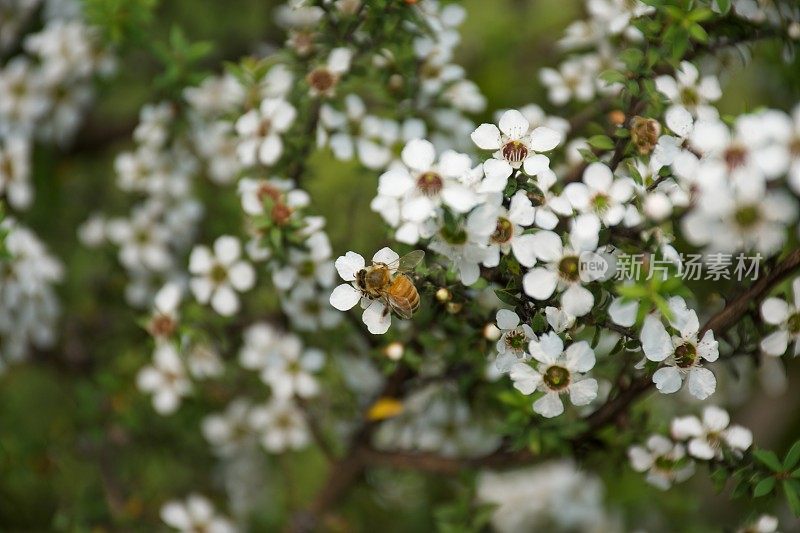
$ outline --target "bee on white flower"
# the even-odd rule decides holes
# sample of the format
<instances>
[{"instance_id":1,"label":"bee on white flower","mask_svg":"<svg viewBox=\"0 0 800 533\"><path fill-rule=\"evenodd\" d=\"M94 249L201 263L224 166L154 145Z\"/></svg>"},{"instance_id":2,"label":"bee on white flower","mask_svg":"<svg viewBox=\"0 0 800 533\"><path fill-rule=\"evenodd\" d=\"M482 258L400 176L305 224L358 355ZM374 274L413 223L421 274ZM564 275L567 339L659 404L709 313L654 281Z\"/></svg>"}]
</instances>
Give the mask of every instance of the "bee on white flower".
<instances>
[{"instance_id":1,"label":"bee on white flower","mask_svg":"<svg viewBox=\"0 0 800 533\"><path fill-rule=\"evenodd\" d=\"M634 182L629 178L615 178L610 168L602 163L591 163L584 172L582 182L570 183L564 188L564 194L576 211L583 213L591 213L598 217L606 226L613 226L621 223L626 213L626 205L634 193Z\"/></svg>"},{"instance_id":2,"label":"bee on white flower","mask_svg":"<svg viewBox=\"0 0 800 533\"><path fill-rule=\"evenodd\" d=\"M187 376L185 368L177 349L172 343L161 343L155 347L152 365L148 365L140 370L137 376L137 386L141 391L152 394L152 404L158 414L167 415L175 412L181 404L182 398L188 396L192 390L191 383Z\"/></svg>"},{"instance_id":3,"label":"bee on white flower","mask_svg":"<svg viewBox=\"0 0 800 533\"><path fill-rule=\"evenodd\" d=\"M481 149L495 151L492 158L483 163L485 178L477 191L482 192L502 192L514 170L522 168L527 175L535 176L549 168L549 158L541 153L554 149L562 140L562 136L559 132L545 126L540 126L532 130L527 119L518 110L508 110L500 117L499 126L485 123L479 126L471 135L473 142Z\"/></svg>"},{"instance_id":4,"label":"bee on white flower","mask_svg":"<svg viewBox=\"0 0 800 533\"><path fill-rule=\"evenodd\" d=\"M239 310L240 304L237 292L244 292L249 290L255 285L255 271L250 263L241 259L241 243L233 236L221 236L214 243L213 252L206 246L196 246L192 251L189 261L189 272L194 276L190 282L190 287L196 299L201 303L205 304L210 302L214 310L222 316L232 316Z\"/></svg>"},{"instance_id":5,"label":"bee on white flower","mask_svg":"<svg viewBox=\"0 0 800 533\"><path fill-rule=\"evenodd\" d=\"M792 284L793 304L789 304L786 300L776 297L771 297L764 300L761 305L761 314L765 322L771 326L777 327L777 330L771 333L762 339L760 345L761 349L765 354L778 357L786 353L793 341L795 345L790 352L795 356L800 355L800 278L795 278Z\"/></svg>"},{"instance_id":6,"label":"bee on white flower","mask_svg":"<svg viewBox=\"0 0 800 533\"><path fill-rule=\"evenodd\" d=\"M646 447L640 446L629 447L628 454L633 469L639 472L647 472L646 482L662 490L668 490L673 483L685 481L694 473L694 463L686 457L686 451L682 444L674 443L667 438L660 435L653 435L646 441Z\"/></svg>"},{"instance_id":7,"label":"bee on white flower","mask_svg":"<svg viewBox=\"0 0 800 533\"><path fill-rule=\"evenodd\" d=\"M172 500L163 505L160 512L162 520L169 526L183 533L196 533L200 532L215 533L235 533L239 530L229 519L216 513L211 502L203 496L196 494L191 494L183 501Z\"/></svg>"},{"instance_id":8,"label":"bee on white flower","mask_svg":"<svg viewBox=\"0 0 800 533\"><path fill-rule=\"evenodd\" d=\"M719 459L723 457L722 450L724 446L735 452L742 452L748 449L752 444L753 436L750 430L739 425L729 426L730 418L728 413L724 410L715 406L707 406L703 412L702 421L695 416L678 417L672 420L671 427L671 433L673 438L680 441L688 441L688 454L696 458L704 460Z\"/></svg>"},{"instance_id":9,"label":"bee on white flower","mask_svg":"<svg viewBox=\"0 0 800 533\"><path fill-rule=\"evenodd\" d=\"M305 448L310 443L310 434L304 414L290 399L275 398L264 404L254 407L250 414L250 424L259 435L262 446L270 453L281 453L288 450L299 450Z\"/></svg>"},{"instance_id":10,"label":"bee on white flower","mask_svg":"<svg viewBox=\"0 0 800 533\"><path fill-rule=\"evenodd\" d=\"M521 323L520 317L513 311L501 308L496 315L496 322L500 332L500 336L496 344L498 354L495 363L500 372L507 373L515 363L528 360L527 349L531 341L537 339L531 327L526 323Z\"/></svg>"},{"instance_id":11,"label":"bee on white flower","mask_svg":"<svg viewBox=\"0 0 800 533\"><path fill-rule=\"evenodd\" d=\"M516 363L511 368L510 376L516 389L528 396L538 390L546 394L534 402L532 410L548 419L562 414L564 410L561 395L568 394L573 405L580 406L587 405L597 396L598 382L593 378L585 378L584 374L595 366L595 355L587 342L583 341L571 344L565 351L563 341L556 333L550 332L539 339L531 341L529 345L529 353L538 363L536 369L526 363Z\"/></svg>"},{"instance_id":12,"label":"bee on white flower","mask_svg":"<svg viewBox=\"0 0 800 533\"><path fill-rule=\"evenodd\" d=\"M684 378L687 378L689 392L698 399L703 400L709 397L716 390L716 378L710 370L702 367L703 361L712 362L719 358L718 343L714 337L714 332L710 330L704 332L702 339L698 338L700 328L698 319L695 311L687 308L685 301L680 297L676 296L669 299L670 318L669 322L672 329L676 331L677 335L670 335L658 315L648 315L645 319L640 335L642 347L647 360L666 363L655 372L652 379L658 390L664 394L674 393L681 388Z\"/></svg>"},{"instance_id":13,"label":"bee on white flower","mask_svg":"<svg viewBox=\"0 0 800 533\"><path fill-rule=\"evenodd\" d=\"M262 101L258 109L251 109L237 120L235 126L239 141L237 150L241 163L246 166L252 166L259 162L264 165L270 166L277 162L283 152L283 142L281 135L287 132L295 120L297 112L293 105L281 98L268 98Z\"/></svg>"},{"instance_id":14,"label":"bee on white flower","mask_svg":"<svg viewBox=\"0 0 800 533\"><path fill-rule=\"evenodd\" d=\"M389 248L382 248L372 257L372 266L367 266L363 257L355 252L350 252L336 259L335 266L341 278L346 282L336 287L329 298L332 306L341 311L347 311L360 302L364 312L361 318L372 334L384 334L391 326L391 311L408 320L419 306L419 295L413 283L404 273L413 270L423 258L424 252L417 250L402 257Z\"/></svg>"}]
</instances>

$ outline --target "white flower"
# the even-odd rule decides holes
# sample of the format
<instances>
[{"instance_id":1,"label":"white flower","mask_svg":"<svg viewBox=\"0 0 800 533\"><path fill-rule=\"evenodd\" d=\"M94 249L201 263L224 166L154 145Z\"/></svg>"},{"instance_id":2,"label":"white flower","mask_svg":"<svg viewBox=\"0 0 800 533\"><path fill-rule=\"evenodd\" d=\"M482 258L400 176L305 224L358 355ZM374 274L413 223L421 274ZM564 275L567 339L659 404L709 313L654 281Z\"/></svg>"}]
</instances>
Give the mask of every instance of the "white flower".
<instances>
[{"instance_id":1,"label":"white flower","mask_svg":"<svg viewBox=\"0 0 800 533\"><path fill-rule=\"evenodd\" d=\"M261 375L265 383L269 384L274 395L279 398L290 398L295 395L301 398L310 398L319 394L319 385L314 375L320 371L325 361L325 355L321 350L309 348L303 351L302 346L298 344L295 350L283 350L281 356L266 367Z\"/></svg>"},{"instance_id":2,"label":"white flower","mask_svg":"<svg viewBox=\"0 0 800 533\"><path fill-rule=\"evenodd\" d=\"M259 162L264 165L270 166L277 162L283 151L283 142L281 137L292 125L296 117L296 109L285 100L276 98L268 98L262 101L259 109L252 109L239 118L236 123L236 131L240 139L238 149L238 153L241 163L247 166L251 166Z\"/></svg>"},{"instance_id":3,"label":"white flower","mask_svg":"<svg viewBox=\"0 0 800 533\"><path fill-rule=\"evenodd\" d=\"M655 81L657 90L667 97L675 105L683 106L695 114L698 108L708 103L718 100L722 94L718 80L713 76L705 76L701 78L697 67L687 61L683 61L676 72L675 77L664 75L657 77Z\"/></svg>"},{"instance_id":4,"label":"white flower","mask_svg":"<svg viewBox=\"0 0 800 533\"><path fill-rule=\"evenodd\" d=\"M367 326L369 331L374 334L382 334L389 330L391 323L391 311L384 299L377 294L368 292L367 288L360 286L357 277L358 273L366 268L364 257L350 250L345 256L341 256L335 261L335 266L341 278L348 283L341 284L335 288L330 297L330 305L341 311L347 311L360 302L364 311L362 319ZM397 270L399 255L387 247L376 252L372 259L373 265L385 265L389 276L393 276Z\"/></svg>"},{"instance_id":5,"label":"white flower","mask_svg":"<svg viewBox=\"0 0 800 533\"><path fill-rule=\"evenodd\" d=\"M10 137L4 140L0 140L0 195L4 195L13 208L23 210L29 207L33 198L33 189L30 182L31 150L30 141L22 137Z\"/></svg>"},{"instance_id":6,"label":"white flower","mask_svg":"<svg viewBox=\"0 0 800 533\"><path fill-rule=\"evenodd\" d=\"M199 380L221 376L224 372L224 366L219 354L215 348L209 344L203 343L196 343L191 346L186 355L187 361L186 361L190 374L195 378Z\"/></svg>"},{"instance_id":7,"label":"white flower","mask_svg":"<svg viewBox=\"0 0 800 533\"><path fill-rule=\"evenodd\" d=\"M744 527L737 529L736 533L776 533L779 525L778 519L774 516L763 514L756 521Z\"/></svg>"},{"instance_id":8,"label":"white flower","mask_svg":"<svg viewBox=\"0 0 800 533\"><path fill-rule=\"evenodd\" d=\"M291 400L276 398L263 405L253 408L250 415L250 424L261 436L261 444L269 453L279 453L289 450L298 450L304 448L309 444L310 436L306 420L303 413Z\"/></svg>"},{"instance_id":9,"label":"white flower","mask_svg":"<svg viewBox=\"0 0 800 533\"><path fill-rule=\"evenodd\" d=\"M591 292L582 285L581 252L595 249L573 235L572 246L564 247L560 235L549 231L541 231L533 235L533 247L537 256L546 265L529 270L523 277L523 289L526 294L537 300L547 300L557 291L562 291L560 299L563 310L573 316L580 317L590 312L594 304L594 298ZM580 225L588 230L593 221L587 219L585 224ZM575 246L577 240L579 246Z\"/></svg>"},{"instance_id":10,"label":"white flower","mask_svg":"<svg viewBox=\"0 0 800 533\"><path fill-rule=\"evenodd\" d=\"M203 496L196 494L192 494L187 497L185 501L169 501L162 506L160 513L162 520L169 526L183 533L197 533L201 532L212 533L234 533L238 530L228 518L216 514L213 506L209 500Z\"/></svg>"},{"instance_id":11,"label":"white flower","mask_svg":"<svg viewBox=\"0 0 800 533\"><path fill-rule=\"evenodd\" d=\"M660 435L653 435L646 441L646 448L641 446L633 446L627 451L633 469L639 472L648 472L646 479L649 483L663 490L669 489L673 483L683 481L689 478L694 472L694 463L686 458L686 454L683 445L675 443Z\"/></svg>"},{"instance_id":12,"label":"white flower","mask_svg":"<svg viewBox=\"0 0 800 533\"><path fill-rule=\"evenodd\" d=\"M800 354L800 278L796 278L792 283L793 298L794 304L790 305L787 301L776 297L767 298L761 304L761 315L766 323L773 326L777 326L778 329L762 339L760 345L762 352L772 356L782 356L787 350L791 342L794 342L793 355L796 356Z\"/></svg>"},{"instance_id":13,"label":"white flower","mask_svg":"<svg viewBox=\"0 0 800 533\"><path fill-rule=\"evenodd\" d=\"M204 437L214 447L214 452L224 457L233 457L253 441L255 435L250 422L250 413L252 406L248 400L238 399L229 403L224 412L211 414L205 417L202 422L201 429Z\"/></svg>"},{"instance_id":14,"label":"white flower","mask_svg":"<svg viewBox=\"0 0 800 533\"><path fill-rule=\"evenodd\" d=\"M467 155L451 151L444 152L436 163L436 150L431 142L420 139L408 141L401 154L403 165L396 165L392 167L380 177L378 191L379 195L398 199L400 208L400 220L420 223L433 216L437 207L443 203L457 213L466 213L478 203L479 197L460 179L471 171L472 165L470 159Z\"/></svg>"},{"instance_id":15,"label":"white flower","mask_svg":"<svg viewBox=\"0 0 800 533\"><path fill-rule=\"evenodd\" d=\"M500 261L500 254L507 254L512 251L517 260L522 266L531 267L536 263L536 255L534 245L535 237L531 234L523 234L523 226L530 226L534 221L535 211L530 200L524 191L518 191L511 199L508 209L502 205L502 197L498 194L494 194L483 204L471 212L467 220L467 227L471 234L483 236L481 241L488 244L483 264L488 267L496 267Z\"/></svg>"},{"instance_id":16,"label":"white flower","mask_svg":"<svg viewBox=\"0 0 800 533\"><path fill-rule=\"evenodd\" d=\"M207 246L197 246L192 251L189 262L189 272L194 275L190 282L190 286L195 297L199 302L204 304L210 302L215 311L224 316L231 316L238 312L240 304L237 292L244 292L252 288L255 283L255 271L251 264L241 259L241 243L233 236L221 236L215 241L213 254Z\"/></svg>"},{"instance_id":17,"label":"white flower","mask_svg":"<svg viewBox=\"0 0 800 533\"><path fill-rule=\"evenodd\" d=\"M583 173L583 183L569 183L564 190L564 194L576 210L583 213L594 213L607 226L613 226L620 223L625 215L627 202L632 198L634 192L633 181L628 178L621 178L615 179L611 169L603 163L591 163Z\"/></svg>"},{"instance_id":18,"label":"white flower","mask_svg":"<svg viewBox=\"0 0 800 533\"><path fill-rule=\"evenodd\" d=\"M659 362L665 362L666 366L660 368L653 374L653 381L659 391L665 394L674 393L681 388L684 377L688 376L688 388L690 393L697 398L703 400L710 396L716 390L716 378L711 371L701 366L704 360L710 362L716 361L719 357L718 344L711 329L705 332L702 339L698 340L699 322L695 311L687 308L682 297L673 297L668 301L671 314L670 324L679 334L670 336L659 317L655 315L646 316L640 336L643 351L648 360Z\"/></svg>"},{"instance_id":19,"label":"white flower","mask_svg":"<svg viewBox=\"0 0 800 533\"><path fill-rule=\"evenodd\" d=\"M137 376L137 385L140 390L153 394L152 403L155 410L159 413L165 415L175 412L180 405L182 397L187 396L191 390L191 383L186 375L184 367L177 350L172 343L164 343L157 345L153 355L153 364L140 370Z\"/></svg>"},{"instance_id":20,"label":"white flower","mask_svg":"<svg viewBox=\"0 0 800 533\"><path fill-rule=\"evenodd\" d=\"M671 432L674 439L682 441L688 440L688 453L692 456L699 459L708 460L715 458L722 459L722 446L726 446L731 450L739 452L747 450L752 444L753 437L750 430L738 425L729 427L730 417L726 411L715 406L709 406L704 409L702 421L694 416L678 417L673 420L671 426Z\"/></svg>"},{"instance_id":21,"label":"white flower","mask_svg":"<svg viewBox=\"0 0 800 533\"><path fill-rule=\"evenodd\" d=\"M548 98L554 105L563 105L570 101L573 97L579 101L584 102L591 100L595 94L595 80L596 68L588 59L581 58L564 61L559 69L545 68L541 69L539 77L541 82L548 88Z\"/></svg>"},{"instance_id":22,"label":"white flower","mask_svg":"<svg viewBox=\"0 0 800 533\"><path fill-rule=\"evenodd\" d=\"M155 337L157 342L163 341L171 336L176 330L178 323L178 310L182 296L182 288L176 283L171 282L164 285L155 295L153 309L148 325L148 331Z\"/></svg>"},{"instance_id":23,"label":"white flower","mask_svg":"<svg viewBox=\"0 0 800 533\"><path fill-rule=\"evenodd\" d=\"M536 338L531 327L527 324L521 324L520 317L512 310L502 309L497 311L496 318L497 326L501 333L496 345L498 355L496 361L496 365L499 370L504 373L509 371L512 365L520 361L530 359L527 355L526 350L530 342Z\"/></svg>"},{"instance_id":24,"label":"white flower","mask_svg":"<svg viewBox=\"0 0 800 533\"><path fill-rule=\"evenodd\" d=\"M452 265L458 272L461 283L467 286L476 283L480 276L480 264L484 262L488 253L488 249L485 245L483 236L472 233L463 223L454 231L444 226L432 239L428 248L451 260Z\"/></svg>"},{"instance_id":25,"label":"white flower","mask_svg":"<svg viewBox=\"0 0 800 533\"><path fill-rule=\"evenodd\" d=\"M335 90L341 78L350 68L353 52L350 48L343 47L332 49L328 59L326 65L318 67L311 71L306 78L311 96L320 96L331 97L335 95Z\"/></svg>"},{"instance_id":26,"label":"white flower","mask_svg":"<svg viewBox=\"0 0 800 533\"><path fill-rule=\"evenodd\" d=\"M538 363L536 370L526 363L518 363L512 366L510 374L514 387L527 396L538 390L546 393L533 404L533 410L545 417L550 418L560 415L564 410L560 395L569 393L571 404L578 406L587 405L597 396L598 382L592 378L584 379L583 374L595 366L595 355L587 342L581 341L570 345L565 352L563 342L556 333L551 332L542 336L540 340L530 341L529 352Z\"/></svg>"},{"instance_id":27,"label":"white flower","mask_svg":"<svg viewBox=\"0 0 800 533\"><path fill-rule=\"evenodd\" d=\"M328 291L320 291L313 286L304 283L292 290L287 297L281 298L281 306L295 328L304 331L317 331L321 329L330 329L337 326L342 321L342 315L330 305Z\"/></svg>"},{"instance_id":28,"label":"white flower","mask_svg":"<svg viewBox=\"0 0 800 533\"><path fill-rule=\"evenodd\" d=\"M498 125L484 123L471 134L472 141L481 149L495 151L494 158L484 162L485 179L479 188L479 192L502 192L513 171L522 167L527 174L535 176L549 167L549 158L539 153L552 150L562 141L562 134L545 126L536 127L531 133L529 121L518 110L509 110L502 114Z\"/></svg>"}]
</instances>

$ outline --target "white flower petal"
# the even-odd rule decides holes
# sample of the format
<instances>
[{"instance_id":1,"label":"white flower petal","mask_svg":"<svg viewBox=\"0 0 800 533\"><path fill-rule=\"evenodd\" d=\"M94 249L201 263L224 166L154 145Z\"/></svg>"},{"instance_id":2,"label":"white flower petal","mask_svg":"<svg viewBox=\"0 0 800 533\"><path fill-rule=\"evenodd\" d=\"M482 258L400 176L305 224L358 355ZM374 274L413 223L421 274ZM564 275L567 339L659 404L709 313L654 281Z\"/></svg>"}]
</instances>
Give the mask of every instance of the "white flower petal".
<instances>
[{"instance_id":1,"label":"white flower petal","mask_svg":"<svg viewBox=\"0 0 800 533\"><path fill-rule=\"evenodd\" d=\"M477 129L472 132L471 138L478 147L485 150L498 150L501 146L501 135L499 130L496 125L483 123Z\"/></svg>"},{"instance_id":2,"label":"white flower petal","mask_svg":"<svg viewBox=\"0 0 800 533\"><path fill-rule=\"evenodd\" d=\"M597 396L598 387L598 383L593 377L576 382L569 386L570 401L577 406L589 405Z\"/></svg>"},{"instance_id":3,"label":"white flower petal","mask_svg":"<svg viewBox=\"0 0 800 533\"><path fill-rule=\"evenodd\" d=\"M518 315L513 311L506 309L501 309L497 311L496 318L497 327L503 330L511 330L516 328L520 323L520 319Z\"/></svg>"},{"instance_id":4,"label":"white flower petal","mask_svg":"<svg viewBox=\"0 0 800 533\"><path fill-rule=\"evenodd\" d=\"M557 393L547 393L533 404L533 411L547 418L552 418L564 413L564 407L562 401Z\"/></svg>"},{"instance_id":5,"label":"white flower petal","mask_svg":"<svg viewBox=\"0 0 800 533\"><path fill-rule=\"evenodd\" d=\"M361 298L361 293L349 284L341 284L334 289L329 300L330 304L335 308L341 311L346 311L358 304Z\"/></svg>"},{"instance_id":6,"label":"white flower petal","mask_svg":"<svg viewBox=\"0 0 800 533\"><path fill-rule=\"evenodd\" d=\"M523 288L525 293L535 299L540 300L545 300L551 297L557 285L558 277L556 273L550 270L543 268L534 268L523 276Z\"/></svg>"},{"instance_id":7,"label":"white flower petal","mask_svg":"<svg viewBox=\"0 0 800 533\"><path fill-rule=\"evenodd\" d=\"M716 390L716 379L714 375L710 370L703 368L695 368L690 371L688 378L688 390L693 396L701 400L708 398Z\"/></svg>"},{"instance_id":8,"label":"white flower petal","mask_svg":"<svg viewBox=\"0 0 800 533\"><path fill-rule=\"evenodd\" d=\"M652 380L658 390L664 394L670 394L676 392L681 388L682 380L679 371L673 367L664 367L657 370L653 375Z\"/></svg>"},{"instance_id":9,"label":"white flower petal","mask_svg":"<svg viewBox=\"0 0 800 533\"><path fill-rule=\"evenodd\" d=\"M532 149L538 152L548 151L554 149L562 141L562 135L557 131L547 127L541 126L534 129L530 137L530 145Z\"/></svg>"}]
</instances>

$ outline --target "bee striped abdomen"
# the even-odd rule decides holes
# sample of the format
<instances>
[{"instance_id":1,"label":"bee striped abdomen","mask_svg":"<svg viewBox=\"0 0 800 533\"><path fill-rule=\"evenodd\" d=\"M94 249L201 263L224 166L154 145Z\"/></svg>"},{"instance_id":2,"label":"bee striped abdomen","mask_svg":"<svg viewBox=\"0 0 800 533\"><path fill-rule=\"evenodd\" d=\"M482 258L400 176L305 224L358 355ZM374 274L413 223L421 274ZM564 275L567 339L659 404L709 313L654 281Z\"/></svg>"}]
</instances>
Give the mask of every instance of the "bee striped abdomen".
<instances>
[{"instance_id":1,"label":"bee striped abdomen","mask_svg":"<svg viewBox=\"0 0 800 533\"><path fill-rule=\"evenodd\" d=\"M398 313L402 318L410 318L414 311L418 310L420 303L420 298L417 290L413 283L407 276L401 274L396 276L386 292L391 305Z\"/></svg>"}]
</instances>

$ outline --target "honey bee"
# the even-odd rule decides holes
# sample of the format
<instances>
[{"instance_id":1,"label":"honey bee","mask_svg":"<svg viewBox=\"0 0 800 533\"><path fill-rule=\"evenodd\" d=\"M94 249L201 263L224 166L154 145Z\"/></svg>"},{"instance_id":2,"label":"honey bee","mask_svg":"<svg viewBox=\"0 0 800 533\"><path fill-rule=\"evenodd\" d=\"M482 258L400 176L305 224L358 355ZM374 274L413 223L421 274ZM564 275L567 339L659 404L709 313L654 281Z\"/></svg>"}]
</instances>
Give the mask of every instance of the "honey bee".
<instances>
[{"instance_id":1,"label":"honey bee","mask_svg":"<svg viewBox=\"0 0 800 533\"><path fill-rule=\"evenodd\" d=\"M391 309L397 313L401 318L410 319L421 303L418 292L412 281L405 273L414 269L422 260L425 252L421 250L415 250L389 264L375 262L370 266L360 270L356 274L356 282L360 290L370 298L383 301L386 305L386 314Z\"/></svg>"}]
</instances>

